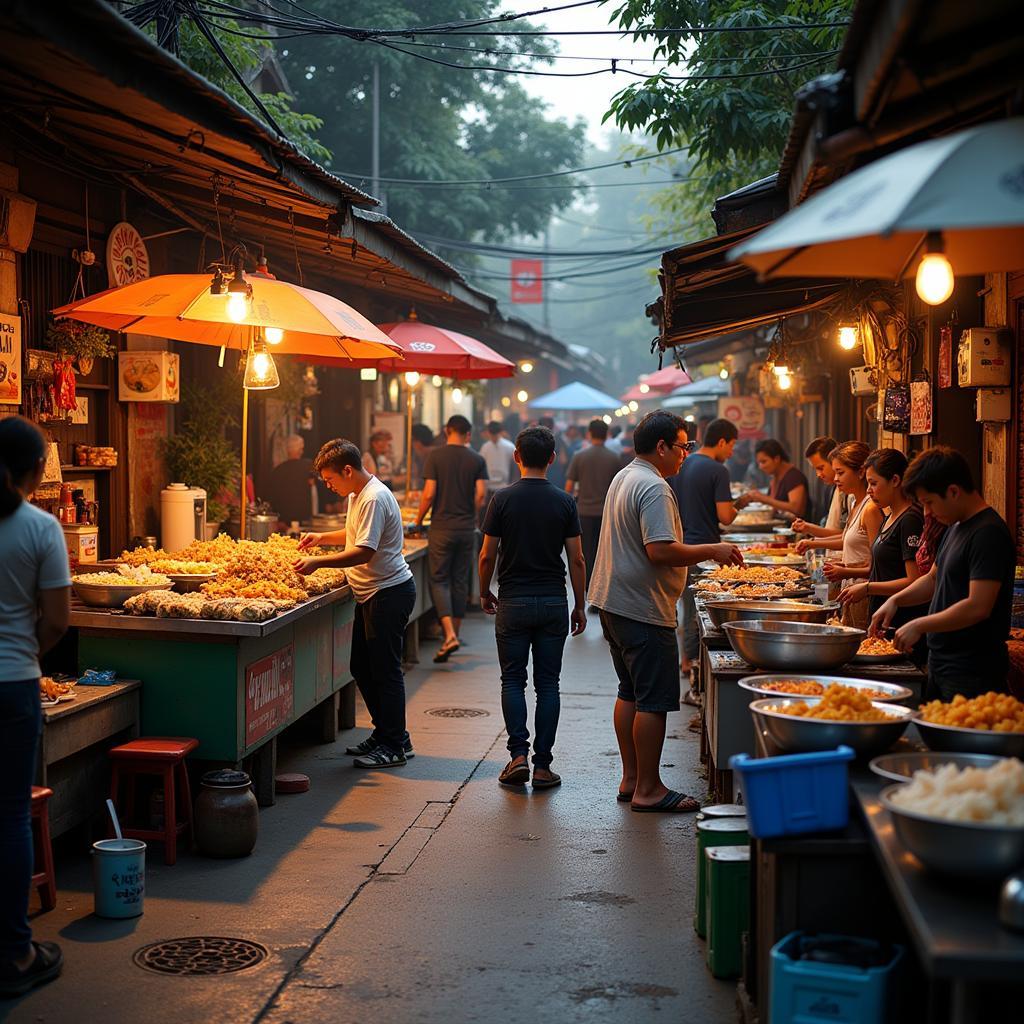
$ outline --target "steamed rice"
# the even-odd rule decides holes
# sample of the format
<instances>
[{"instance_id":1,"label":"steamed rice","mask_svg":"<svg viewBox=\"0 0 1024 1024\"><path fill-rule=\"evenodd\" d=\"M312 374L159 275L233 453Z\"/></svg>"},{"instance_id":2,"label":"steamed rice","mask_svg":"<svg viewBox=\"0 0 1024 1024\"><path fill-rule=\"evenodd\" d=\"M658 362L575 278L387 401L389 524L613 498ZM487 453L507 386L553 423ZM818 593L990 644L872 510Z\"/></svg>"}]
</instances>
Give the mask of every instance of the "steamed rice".
<instances>
[{"instance_id":1,"label":"steamed rice","mask_svg":"<svg viewBox=\"0 0 1024 1024\"><path fill-rule=\"evenodd\" d=\"M911 782L895 790L891 797L892 803L904 810L953 821L1024 827L1024 763L1015 758L1008 758L987 769L972 767L959 768L954 764L947 764L934 771L916 770Z\"/></svg>"}]
</instances>

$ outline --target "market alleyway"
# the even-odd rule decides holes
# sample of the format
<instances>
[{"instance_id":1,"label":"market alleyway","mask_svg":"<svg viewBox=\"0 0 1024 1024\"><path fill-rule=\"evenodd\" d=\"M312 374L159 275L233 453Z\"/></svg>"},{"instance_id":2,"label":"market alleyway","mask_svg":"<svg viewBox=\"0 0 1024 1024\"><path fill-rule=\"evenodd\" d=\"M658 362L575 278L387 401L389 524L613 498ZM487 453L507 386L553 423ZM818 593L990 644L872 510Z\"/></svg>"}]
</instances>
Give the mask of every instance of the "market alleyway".
<instances>
[{"instance_id":1,"label":"market alleyway","mask_svg":"<svg viewBox=\"0 0 1024 1024\"><path fill-rule=\"evenodd\" d=\"M157 848L150 851L145 915L131 922L104 922L92 917L91 879L83 856L57 866L61 895L57 910L35 917L36 937L61 941L68 962L63 978L19 1003L0 1003L0 1018L15 1022L144 1021L148 1024L365 1022L375 1020L452 1023L543 1018L553 1022L629 1021L727 1022L733 1019L734 984L712 980L692 928L694 837L693 816L636 815L614 799L618 763L610 722L614 679L599 624L593 617L584 636L568 642L556 768L564 777L562 789L540 794L500 790L495 779L506 759L492 625L478 612L466 624L467 645L448 666L432 666L426 646L421 665L409 673L410 727L418 755L406 769L359 774L343 749L365 732L345 732L332 747L297 739L282 753L282 769L307 772L313 781L309 794L283 797L262 813L257 851L244 861L217 862L189 854L167 869ZM265 944L272 956L256 968L215 978L168 977L142 971L131 959L144 944L190 935L234 936ZM671 716L664 771L669 783L702 795L695 735L686 731L687 712ZM473 717L439 717L431 712L447 708L473 709Z\"/></svg>"}]
</instances>

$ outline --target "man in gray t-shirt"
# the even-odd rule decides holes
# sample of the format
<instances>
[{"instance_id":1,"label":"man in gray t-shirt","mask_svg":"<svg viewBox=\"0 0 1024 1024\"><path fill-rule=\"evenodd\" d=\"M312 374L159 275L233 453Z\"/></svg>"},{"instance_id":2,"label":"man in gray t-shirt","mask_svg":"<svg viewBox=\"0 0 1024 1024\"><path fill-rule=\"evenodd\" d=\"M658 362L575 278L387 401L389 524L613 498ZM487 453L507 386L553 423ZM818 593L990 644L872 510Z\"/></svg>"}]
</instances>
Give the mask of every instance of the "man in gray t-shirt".
<instances>
[{"instance_id":1,"label":"man in gray t-shirt","mask_svg":"<svg viewBox=\"0 0 1024 1024\"><path fill-rule=\"evenodd\" d=\"M685 583L687 566L709 559L725 564L741 564L740 551L730 543L684 545L677 501L665 479L678 473L689 448L684 420L660 409L645 416L634 432L635 458L613 481L607 495L594 573L588 593L589 602L598 608L619 683L613 719L623 767L618 799L630 801L633 811L690 812L699 809L699 801L664 786L659 771L668 713L679 709L680 687L676 638L676 607Z\"/></svg>"},{"instance_id":2,"label":"man in gray t-shirt","mask_svg":"<svg viewBox=\"0 0 1024 1024\"><path fill-rule=\"evenodd\" d=\"M593 573L601 527L605 498L613 479L622 467L620 455L606 449L608 426L602 419L593 419L588 428L590 446L574 455L570 463L567 474L566 491L576 495L582 533L582 545L588 579Z\"/></svg>"}]
</instances>

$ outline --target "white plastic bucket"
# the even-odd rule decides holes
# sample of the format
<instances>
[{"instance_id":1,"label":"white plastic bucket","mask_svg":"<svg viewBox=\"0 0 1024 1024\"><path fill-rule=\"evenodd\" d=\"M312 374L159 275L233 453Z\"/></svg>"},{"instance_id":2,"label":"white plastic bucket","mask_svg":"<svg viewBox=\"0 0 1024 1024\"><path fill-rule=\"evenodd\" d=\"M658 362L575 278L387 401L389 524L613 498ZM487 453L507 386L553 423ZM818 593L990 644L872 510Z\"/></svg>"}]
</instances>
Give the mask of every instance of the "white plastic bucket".
<instances>
[{"instance_id":1,"label":"white plastic bucket","mask_svg":"<svg viewBox=\"0 0 1024 1024\"><path fill-rule=\"evenodd\" d=\"M97 916L107 918L130 918L142 915L144 908L146 844L140 840L130 839L110 839L95 842L92 848L94 891L94 912Z\"/></svg>"}]
</instances>

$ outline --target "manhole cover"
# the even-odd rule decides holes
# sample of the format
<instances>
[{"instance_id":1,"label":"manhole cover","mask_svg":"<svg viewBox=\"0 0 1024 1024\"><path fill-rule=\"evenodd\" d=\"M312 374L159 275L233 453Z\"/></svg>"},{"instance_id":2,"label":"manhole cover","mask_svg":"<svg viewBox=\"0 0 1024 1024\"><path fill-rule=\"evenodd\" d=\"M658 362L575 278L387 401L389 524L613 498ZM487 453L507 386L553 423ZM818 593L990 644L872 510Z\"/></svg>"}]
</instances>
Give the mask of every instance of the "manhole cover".
<instances>
[{"instance_id":1,"label":"manhole cover","mask_svg":"<svg viewBox=\"0 0 1024 1024\"><path fill-rule=\"evenodd\" d=\"M269 956L269 951L263 945L242 939L211 936L196 936L164 941L146 946L136 952L133 959L138 966L146 970L162 974L190 976L207 976L238 972L256 966Z\"/></svg>"},{"instance_id":2,"label":"manhole cover","mask_svg":"<svg viewBox=\"0 0 1024 1024\"><path fill-rule=\"evenodd\" d=\"M470 708L450 707L452 708L439 708L429 709L426 713L433 716L445 718L472 718L489 716L491 713L483 709L474 708Z\"/></svg>"}]
</instances>

